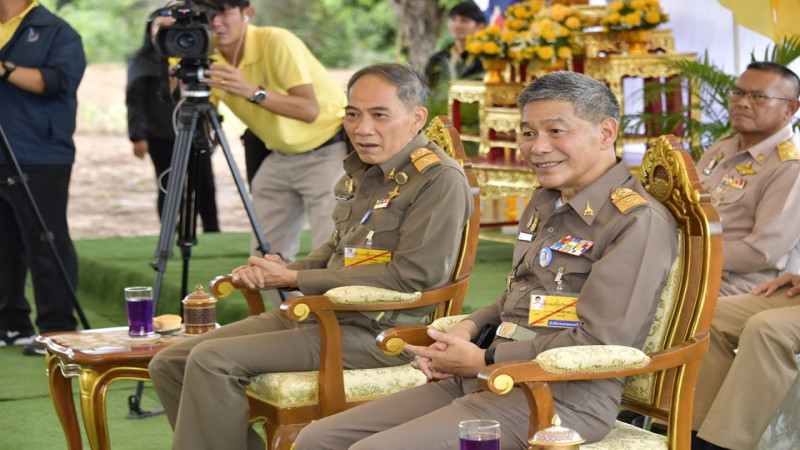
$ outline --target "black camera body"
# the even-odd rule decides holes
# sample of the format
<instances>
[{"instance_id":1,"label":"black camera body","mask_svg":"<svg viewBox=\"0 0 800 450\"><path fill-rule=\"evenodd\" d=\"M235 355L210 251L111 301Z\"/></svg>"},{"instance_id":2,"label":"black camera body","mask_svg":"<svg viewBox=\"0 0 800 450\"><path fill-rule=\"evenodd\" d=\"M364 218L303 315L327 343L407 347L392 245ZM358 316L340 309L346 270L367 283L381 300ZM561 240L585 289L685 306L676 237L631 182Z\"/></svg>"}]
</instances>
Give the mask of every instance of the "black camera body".
<instances>
[{"instance_id":1,"label":"black camera body","mask_svg":"<svg viewBox=\"0 0 800 450\"><path fill-rule=\"evenodd\" d=\"M155 48L163 55L170 57L201 59L207 58L216 46L216 38L211 25L215 12L212 8L204 5L198 5L192 0L186 0L160 10L157 14L164 17L173 17L176 21L171 25L166 25L159 28L154 41Z\"/></svg>"}]
</instances>

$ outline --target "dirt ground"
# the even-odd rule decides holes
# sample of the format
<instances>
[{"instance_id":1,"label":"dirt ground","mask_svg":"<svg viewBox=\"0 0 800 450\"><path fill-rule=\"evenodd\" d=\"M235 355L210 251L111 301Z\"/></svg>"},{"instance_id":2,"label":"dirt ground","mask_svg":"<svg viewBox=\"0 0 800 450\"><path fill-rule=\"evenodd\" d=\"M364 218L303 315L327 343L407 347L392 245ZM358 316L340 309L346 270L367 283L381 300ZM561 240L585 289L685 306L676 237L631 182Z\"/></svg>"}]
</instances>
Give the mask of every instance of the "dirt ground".
<instances>
[{"instance_id":1,"label":"dirt ground","mask_svg":"<svg viewBox=\"0 0 800 450\"><path fill-rule=\"evenodd\" d=\"M154 169L149 159L139 160L133 156L131 144L127 138L124 93L126 77L124 67L116 65L90 65L87 70L78 92L79 107L78 128L75 137L77 152L71 180L68 218L73 239L147 235L159 234L160 226L156 209L156 186ZM220 149L215 149L212 159L216 184L220 228L225 232L250 230L249 221L223 153ZM224 113L223 128L240 172L244 178L244 156L239 137L244 127L231 115ZM333 75L344 85L350 73L345 71L332 71Z\"/></svg>"}]
</instances>

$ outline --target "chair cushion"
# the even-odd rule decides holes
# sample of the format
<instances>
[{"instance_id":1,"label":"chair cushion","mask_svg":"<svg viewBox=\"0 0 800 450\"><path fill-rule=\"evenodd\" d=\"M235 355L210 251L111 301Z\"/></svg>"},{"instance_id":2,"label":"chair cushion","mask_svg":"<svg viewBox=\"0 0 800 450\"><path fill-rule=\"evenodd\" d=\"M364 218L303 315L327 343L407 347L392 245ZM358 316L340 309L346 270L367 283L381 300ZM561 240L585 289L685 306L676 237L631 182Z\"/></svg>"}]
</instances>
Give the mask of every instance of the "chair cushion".
<instances>
[{"instance_id":1,"label":"chair cushion","mask_svg":"<svg viewBox=\"0 0 800 450\"><path fill-rule=\"evenodd\" d=\"M583 450L649 450L668 449L666 437L637 427L617 420L610 433L601 441L590 444L582 444L580 448Z\"/></svg>"},{"instance_id":2,"label":"chair cushion","mask_svg":"<svg viewBox=\"0 0 800 450\"><path fill-rule=\"evenodd\" d=\"M314 405L319 402L318 372L313 370L308 372L290 372L261 374L250 379L251 383L247 387L248 394L278 408L287 408ZM348 402L365 401L380 398L402 390L424 384L427 380L423 373L407 364L399 366L369 369L349 370L344 370L344 381L345 397Z\"/></svg>"},{"instance_id":3,"label":"chair cushion","mask_svg":"<svg viewBox=\"0 0 800 450\"><path fill-rule=\"evenodd\" d=\"M578 346L550 349L539 354L535 359L545 371L552 373L583 373L604 372L644 367L649 363L650 359L646 354L636 348L613 345L593 345L591 346Z\"/></svg>"},{"instance_id":4,"label":"chair cushion","mask_svg":"<svg viewBox=\"0 0 800 450\"><path fill-rule=\"evenodd\" d=\"M405 293L382 288L366 286L355 286L343 286L330 289L324 295L329 298L332 302L340 304L362 304L387 303L410 303L417 300L422 296L421 292Z\"/></svg>"},{"instance_id":5,"label":"chair cushion","mask_svg":"<svg viewBox=\"0 0 800 450\"><path fill-rule=\"evenodd\" d=\"M447 332L458 323L469 315L456 315L454 316L447 316L439 318L433 321L429 326L443 332Z\"/></svg>"}]
</instances>

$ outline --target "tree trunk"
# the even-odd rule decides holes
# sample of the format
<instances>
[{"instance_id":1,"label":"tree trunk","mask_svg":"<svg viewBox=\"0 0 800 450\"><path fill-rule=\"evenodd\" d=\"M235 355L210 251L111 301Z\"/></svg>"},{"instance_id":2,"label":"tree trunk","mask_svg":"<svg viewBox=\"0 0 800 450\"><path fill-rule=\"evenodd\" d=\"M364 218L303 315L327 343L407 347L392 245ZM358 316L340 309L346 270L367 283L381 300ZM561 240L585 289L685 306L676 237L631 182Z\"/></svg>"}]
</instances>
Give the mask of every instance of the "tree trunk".
<instances>
[{"instance_id":1,"label":"tree trunk","mask_svg":"<svg viewBox=\"0 0 800 450\"><path fill-rule=\"evenodd\" d=\"M436 0L393 0L393 6L398 18L398 34L402 34L405 39L398 39L399 44L404 41L407 43L408 61L411 67L422 73L429 57L435 52L435 46L439 35L444 14L444 10Z\"/></svg>"}]
</instances>

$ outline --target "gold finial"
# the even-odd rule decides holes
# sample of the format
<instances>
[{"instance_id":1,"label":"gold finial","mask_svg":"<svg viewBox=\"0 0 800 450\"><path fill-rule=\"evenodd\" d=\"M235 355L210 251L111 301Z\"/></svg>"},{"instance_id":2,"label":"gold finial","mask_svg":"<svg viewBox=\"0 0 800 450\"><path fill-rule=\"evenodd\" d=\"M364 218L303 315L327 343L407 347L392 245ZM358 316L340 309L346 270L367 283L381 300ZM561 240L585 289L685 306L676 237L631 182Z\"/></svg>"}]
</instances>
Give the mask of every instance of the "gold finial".
<instances>
[{"instance_id":1,"label":"gold finial","mask_svg":"<svg viewBox=\"0 0 800 450\"><path fill-rule=\"evenodd\" d=\"M590 205L590 203L587 199L586 206L586 207L583 213L584 216L592 216L594 215L594 211L592 209Z\"/></svg>"}]
</instances>

